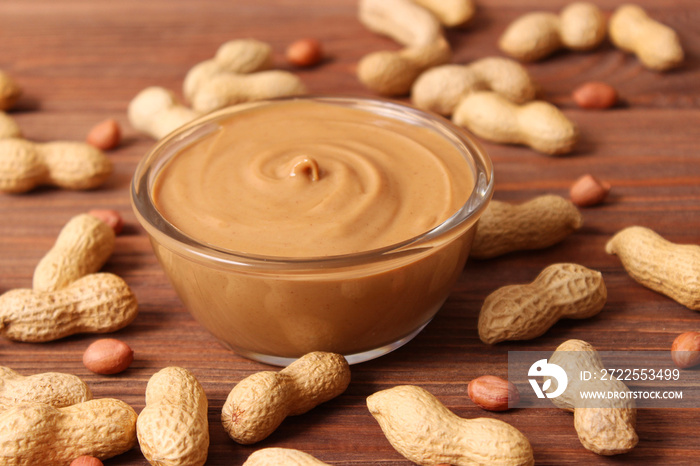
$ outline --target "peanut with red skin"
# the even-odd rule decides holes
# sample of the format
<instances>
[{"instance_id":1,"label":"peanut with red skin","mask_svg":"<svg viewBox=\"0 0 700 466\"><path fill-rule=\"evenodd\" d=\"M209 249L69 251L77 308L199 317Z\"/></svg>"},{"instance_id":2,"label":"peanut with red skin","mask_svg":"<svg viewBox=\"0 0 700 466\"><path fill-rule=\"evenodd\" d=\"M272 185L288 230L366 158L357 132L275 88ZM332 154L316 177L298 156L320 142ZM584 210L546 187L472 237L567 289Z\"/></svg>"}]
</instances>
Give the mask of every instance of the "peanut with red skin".
<instances>
[{"instance_id":1,"label":"peanut with red skin","mask_svg":"<svg viewBox=\"0 0 700 466\"><path fill-rule=\"evenodd\" d=\"M70 466L103 466L103 462L96 457L83 455L73 460L70 464Z\"/></svg>"},{"instance_id":2,"label":"peanut with red skin","mask_svg":"<svg viewBox=\"0 0 700 466\"><path fill-rule=\"evenodd\" d=\"M672 360L676 366L682 369L690 368L700 364L700 332L695 331L691 331L680 334L674 340L671 349Z\"/></svg>"},{"instance_id":3,"label":"peanut with red skin","mask_svg":"<svg viewBox=\"0 0 700 466\"><path fill-rule=\"evenodd\" d=\"M593 206L602 203L606 198L612 186L608 182L602 181L589 174L586 174L577 179L572 185L570 189L570 198L573 204L580 207L584 207Z\"/></svg>"},{"instance_id":4,"label":"peanut with red skin","mask_svg":"<svg viewBox=\"0 0 700 466\"><path fill-rule=\"evenodd\" d=\"M304 67L309 67L318 64L323 58L323 49L321 44L317 39L309 38L308 38L295 41L288 46L285 52L285 56L288 62L295 66Z\"/></svg>"},{"instance_id":5,"label":"peanut with red skin","mask_svg":"<svg viewBox=\"0 0 700 466\"><path fill-rule=\"evenodd\" d=\"M496 376L484 375L470 381L468 385L468 394L470 399L476 404L483 409L491 411L504 411L514 407L518 404L520 397L519 391L513 383Z\"/></svg>"},{"instance_id":6,"label":"peanut with red skin","mask_svg":"<svg viewBox=\"0 0 700 466\"><path fill-rule=\"evenodd\" d=\"M92 127L87 136L86 137L86 142L101 150L110 150L115 148L119 145L121 138L121 130L118 122L114 119L107 119Z\"/></svg>"},{"instance_id":7,"label":"peanut with red skin","mask_svg":"<svg viewBox=\"0 0 700 466\"><path fill-rule=\"evenodd\" d=\"M606 109L612 107L617 103L618 97L616 89L607 83L599 82L588 82L576 87L572 93L573 99L579 107L587 109Z\"/></svg>"},{"instance_id":8,"label":"peanut with red skin","mask_svg":"<svg viewBox=\"0 0 700 466\"><path fill-rule=\"evenodd\" d=\"M120 373L127 369L133 361L134 354L132 349L125 343L119 340L111 338L106 338L97 340L90 344L83 354L83 364L91 371L98 374L108 375Z\"/></svg>"}]
</instances>

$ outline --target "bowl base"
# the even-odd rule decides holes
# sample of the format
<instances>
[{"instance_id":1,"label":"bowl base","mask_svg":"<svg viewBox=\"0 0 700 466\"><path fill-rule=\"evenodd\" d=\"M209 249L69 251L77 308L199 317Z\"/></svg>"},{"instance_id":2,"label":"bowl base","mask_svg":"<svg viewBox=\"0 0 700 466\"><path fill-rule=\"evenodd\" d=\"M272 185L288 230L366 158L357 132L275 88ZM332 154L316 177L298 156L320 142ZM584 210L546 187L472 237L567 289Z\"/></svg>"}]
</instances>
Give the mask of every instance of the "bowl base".
<instances>
[{"instance_id":1,"label":"bowl base","mask_svg":"<svg viewBox=\"0 0 700 466\"><path fill-rule=\"evenodd\" d=\"M379 357L389 353L401 347L410 341L427 326L430 321L428 321L410 334L398 340L378 348L354 354L344 355L350 365L365 362ZM220 342L225 346L243 357L270 365L286 367L299 358L267 355L255 352L248 351L233 347L224 341Z\"/></svg>"}]
</instances>

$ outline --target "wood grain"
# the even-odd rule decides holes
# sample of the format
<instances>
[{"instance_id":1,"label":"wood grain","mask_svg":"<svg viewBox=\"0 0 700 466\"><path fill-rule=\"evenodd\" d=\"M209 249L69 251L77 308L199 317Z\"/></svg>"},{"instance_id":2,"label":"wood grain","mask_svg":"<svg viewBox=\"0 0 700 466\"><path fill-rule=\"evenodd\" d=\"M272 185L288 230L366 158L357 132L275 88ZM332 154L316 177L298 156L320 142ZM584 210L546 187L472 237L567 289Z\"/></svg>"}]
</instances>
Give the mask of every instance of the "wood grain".
<instances>
[{"instance_id":1,"label":"wood grain","mask_svg":"<svg viewBox=\"0 0 700 466\"><path fill-rule=\"evenodd\" d=\"M522 430L533 444L537 464L696 464L700 455L700 409L643 409L638 415L639 446L628 454L610 459L585 451L576 437L571 414L554 409L524 409L496 414L480 410L467 398L467 382L483 374L506 375L508 349L551 350L568 337L587 340L599 349L635 349L668 350L677 333L700 328L700 314L636 284L626 275L617 258L604 253L605 242L617 230L632 224L646 225L672 241L700 244L700 27L698 0L638 1L652 16L677 29L688 56L682 68L666 73L647 72L634 58L606 44L591 53L559 53L545 61L527 66L547 97L579 125L583 139L573 155L553 159L523 148L484 143L496 166L496 199L518 202L546 192L566 195L571 182L587 171L610 182L614 188L603 206L583 210L585 226L561 244L541 252L516 253L488 261L470 261L447 303L431 324L410 344L382 358L353 367L353 381L344 395L306 414L287 420L270 438L254 446L240 446L229 440L219 422L220 410L231 387L243 377L268 367L227 351L192 319L176 296L157 263L147 239L130 209L129 184L135 165L154 143L130 128L125 115L129 100L147 85L161 85L179 93L185 73L194 64L213 55L218 45L230 39L252 37L271 43L279 68L296 71L314 94L372 95L357 82L353 69L360 57L371 51L399 47L390 40L368 32L356 19L356 0L199 0L101 1L3 0L0 4L0 68L12 74L26 91L13 115L30 140L83 140L92 125L112 116L124 126L124 144L109 154L117 170L105 186L89 193L42 189L23 195L0 195L0 291L30 286L34 266L52 244L59 230L70 217L93 208L113 208L122 213L128 223L105 270L123 276L140 300L140 315L131 326L112 335L127 342L136 352L131 369L117 376L92 375L81 363L82 352L97 336L77 336L46 344L24 344L0 340L0 362L25 375L52 370L74 373L88 382L96 397L118 397L141 411L148 377L164 366L177 365L190 369L202 383L209 399L211 442L208 465L241 464L253 450L271 445L302 449L333 465L408 465L390 446L364 405L367 395L397 384L419 384L432 392L461 417L497 417ZM601 314L584 322L561 321L542 337L529 342L484 346L477 337L476 322L483 297L504 284L530 282L544 266L565 260L603 271L610 300ZM507 24L520 14L537 9L557 11L568 2L562 0L477 0L479 11L469 28L448 32L457 64L499 53L496 40ZM576 85L589 80L604 80L618 89L625 103L609 111L584 111L576 108L569 94ZM293 70L282 60L286 44L308 35L320 39L329 58L315 69ZM138 448L106 462L110 465L147 465ZM593 0L609 13L622 1Z\"/></svg>"}]
</instances>

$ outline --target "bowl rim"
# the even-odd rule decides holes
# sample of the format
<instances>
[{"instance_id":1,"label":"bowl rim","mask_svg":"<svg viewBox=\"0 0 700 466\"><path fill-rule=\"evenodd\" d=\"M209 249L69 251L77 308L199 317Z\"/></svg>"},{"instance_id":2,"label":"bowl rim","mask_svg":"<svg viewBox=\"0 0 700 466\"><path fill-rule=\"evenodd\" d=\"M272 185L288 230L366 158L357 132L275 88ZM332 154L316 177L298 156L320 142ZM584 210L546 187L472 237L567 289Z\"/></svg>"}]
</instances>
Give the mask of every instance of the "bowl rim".
<instances>
[{"instance_id":1,"label":"bowl rim","mask_svg":"<svg viewBox=\"0 0 700 466\"><path fill-rule=\"evenodd\" d=\"M400 102L378 97L308 95L260 100L232 105L201 116L173 131L155 143L137 165L130 184L130 200L138 221L151 237L174 252L208 262L212 261L223 265L268 268L321 268L360 265L401 256L431 247L430 243L448 237L462 226L476 222L490 201L494 188L493 164L488 154L472 134L443 117ZM448 137L467 160L474 177L474 186L466 201L454 214L438 225L418 235L387 246L352 253L324 256L296 257L259 255L222 248L196 239L180 230L166 219L155 206L152 195L153 182L157 177L160 169L182 148L212 131L203 130L207 123L213 123L237 112L256 107L294 100L312 101L373 111L382 116L399 119L411 124L419 123ZM169 156L154 168L154 164L167 152Z\"/></svg>"}]
</instances>

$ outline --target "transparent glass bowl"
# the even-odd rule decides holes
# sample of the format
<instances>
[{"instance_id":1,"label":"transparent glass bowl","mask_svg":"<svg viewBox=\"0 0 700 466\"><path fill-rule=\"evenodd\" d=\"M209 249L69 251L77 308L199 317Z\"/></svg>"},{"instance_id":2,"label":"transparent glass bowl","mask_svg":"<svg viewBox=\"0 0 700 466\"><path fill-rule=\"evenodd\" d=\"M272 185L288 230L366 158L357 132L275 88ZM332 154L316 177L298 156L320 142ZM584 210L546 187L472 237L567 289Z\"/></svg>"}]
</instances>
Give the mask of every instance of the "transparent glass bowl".
<instances>
[{"instance_id":1,"label":"transparent glass bowl","mask_svg":"<svg viewBox=\"0 0 700 466\"><path fill-rule=\"evenodd\" d=\"M440 309L464 268L478 220L491 198L493 187L492 164L487 154L471 136L444 119L397 103L376 99L337 97L298 97L332 105L355 108L430 129L451 142L464 156L472 171L475 184L470 196L455 214L438 226L416 237L388 247L347 255L305 259L254 256L211 246L183 233L164 218L154 204L153 187L159 172L167 162L185 147L215 130L219 121L252 106L276 104L274 100L250 103L227 108L205 116L177 130L158 142L138 165L131 185L131 198L137 218L148 234L156 256L181 300L194 318L226 345L243 356L270 364L284 365L311 351L329 351L343 354L351 364L375 358L402 346L422 330Z\"/></svg>"}]
</instances>

